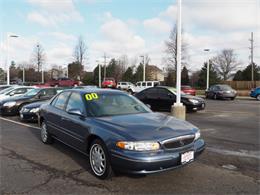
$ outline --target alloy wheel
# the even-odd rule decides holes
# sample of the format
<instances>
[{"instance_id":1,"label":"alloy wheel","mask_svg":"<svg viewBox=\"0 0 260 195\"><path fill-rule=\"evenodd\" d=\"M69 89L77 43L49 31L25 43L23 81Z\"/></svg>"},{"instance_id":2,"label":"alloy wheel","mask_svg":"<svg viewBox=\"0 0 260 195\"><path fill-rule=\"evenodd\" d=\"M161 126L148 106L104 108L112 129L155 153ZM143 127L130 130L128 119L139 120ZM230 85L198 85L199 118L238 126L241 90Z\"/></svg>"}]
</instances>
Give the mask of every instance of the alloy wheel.
<instances>
[{"instance_id":1,"label":"alloy wheel","mask_svg":"<svg viewBox=\"0 0 260 195\"><path fill-rule=\"evenodd\" d=\"M98 144L93 144L90 151L90 161L91 167L94 173L98 176L100 176L104 174L106 170L106 158L105 153L102 147Z\"/></svg>"}]
</instances>

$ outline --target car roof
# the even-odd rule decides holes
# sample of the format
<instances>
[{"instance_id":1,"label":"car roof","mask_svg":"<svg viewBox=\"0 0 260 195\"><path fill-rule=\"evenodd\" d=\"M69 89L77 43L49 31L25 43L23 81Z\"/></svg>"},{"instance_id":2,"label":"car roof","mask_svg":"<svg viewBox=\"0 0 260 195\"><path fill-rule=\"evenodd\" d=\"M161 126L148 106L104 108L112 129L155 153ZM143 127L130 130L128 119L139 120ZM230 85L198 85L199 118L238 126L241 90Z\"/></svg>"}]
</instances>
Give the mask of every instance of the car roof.
<instances>
[{"instance_id":1,"label":"car roof","mask_svg":"<svg viewBox=\"0 0 260 195\"><path fill-rule=\"evenodd\" d=\"M66 92L78 92L83 95L83 94L90 93L98 93L105 94L109 93L116 94L126 94L125 92L118 90L108 89L92 88L85 88L83 89L70 89L63 91Z\"/></svg>"}]
</instances>

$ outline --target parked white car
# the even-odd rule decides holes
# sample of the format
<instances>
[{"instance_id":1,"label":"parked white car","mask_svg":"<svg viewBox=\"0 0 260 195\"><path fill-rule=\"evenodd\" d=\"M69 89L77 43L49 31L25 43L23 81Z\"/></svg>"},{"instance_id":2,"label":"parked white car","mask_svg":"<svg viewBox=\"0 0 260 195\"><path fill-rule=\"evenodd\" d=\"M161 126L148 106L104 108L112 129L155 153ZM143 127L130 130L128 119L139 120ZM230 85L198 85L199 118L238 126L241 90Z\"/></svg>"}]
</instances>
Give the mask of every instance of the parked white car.
<instances>
[{"instance_id":1,"label":"parked white car","mask_svg":"<svg viewBox=\"0 0 260 195\"><path fill-rule=\"evenodd\" d=\"M7 98L13 97L20 96L26 93L32 89L36 88L35 87L27 86L14 86L9 88L8 88L1 91L0 94L0 101Z\"/></svg>"},{"instance_id":2,"label":"parked white car","mask_svg":"<svg viewBox=\"0 0 260 195\"><path fill-rule=\"evenodd\" d=\"M132 94L137 93L145 89L156 86L160 85L160 82L158 81L139 81L139 83L138 81L134 87L134 85L129 88L128 91L128 92Z\"/></svg>"},{"instance_id":3,"label":"parked white car","mask_svg":"<svg viewBox=\"0 0 260 195\"><path fill-rule=\"evenodd\" d=\"M127 90L132 86L134 86L134 84L130 82L118 82L117 85L117 89L123 90Z\"/></svg>"}]
</instances>

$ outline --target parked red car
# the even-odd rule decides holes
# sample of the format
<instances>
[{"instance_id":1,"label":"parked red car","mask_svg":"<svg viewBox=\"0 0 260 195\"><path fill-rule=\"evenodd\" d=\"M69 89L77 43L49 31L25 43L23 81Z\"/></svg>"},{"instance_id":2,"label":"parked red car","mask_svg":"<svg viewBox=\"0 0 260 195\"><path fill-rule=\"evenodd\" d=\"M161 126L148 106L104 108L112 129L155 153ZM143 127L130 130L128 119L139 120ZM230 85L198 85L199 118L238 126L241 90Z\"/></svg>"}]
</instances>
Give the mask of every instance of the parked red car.
<instances>
[{"instance_id":1,"label":"parked red car","mask_svg":"<svg viewBox=\"0 0 260 195\"><path fill-rule=\"evenodd\" d=\"M103 82L102 83L102 88L116 88L117 85L114 78L105 78Z\"/></svg>"},{"instance_id":2,"label":"parked red car","mask_svg":"<svg viewBox=\"0 0 260 195\"><path fill-rule=\"evenodd\" d=\"M76 81L68 78L60 78L58 79L53 79L48 81L47 84L49 84L51 86L57 86L66 87L79 86L81 82L80 81Z\"/></svg>"},{"instance_id":3,"label":"parked red car","mask_svg":"<svg viewBox=\"0 0 260 195\"><path fill-rule=\"evenodd\" d=\"M184 86L181 86L181 91L185 93L186 94L192 95L195 96L196 94L196 90L190 86L186 85L182 85Z\"/></svg>"}]
</instances>

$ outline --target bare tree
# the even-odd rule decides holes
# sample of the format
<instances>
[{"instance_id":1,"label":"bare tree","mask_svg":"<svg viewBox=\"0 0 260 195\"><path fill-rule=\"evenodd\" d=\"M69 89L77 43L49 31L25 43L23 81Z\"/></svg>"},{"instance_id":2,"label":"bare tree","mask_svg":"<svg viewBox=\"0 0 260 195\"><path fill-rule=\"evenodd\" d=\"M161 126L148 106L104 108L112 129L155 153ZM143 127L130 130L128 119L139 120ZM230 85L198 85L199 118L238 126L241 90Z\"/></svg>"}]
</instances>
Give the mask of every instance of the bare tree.
<instances>
[{"instance_id":1,"label":"bare tree","mask_svg":"<svg viewBox=\"0 0 260 195\"><path fill-rule=\"evenodd\" d=\"M221 76L223 80L228 80L232 76L234 72L237 68L238 65L240 64L237 59L236 54L235 54L233 49L224 49L215 57L214 57L212 61L213 65L219 74Z\"/></svg>"},{"instance_id":2,"label":"bare tree","mask_svg":"<svg viewBox=\"0 0 260 195\"><path fill-rule=\"evenodd\" d=\"M173 68L176 72L177 62L177 27L175 24L174 26L170 33L169 39L166 41L165 42L166 49L165 52L167 56L166 58L167 68L168 69L172 70ZM186 52L187 48L187 44L182 41L182 49L181 47L182 53L182 60L184 60L185 59L187 54Z\"/></svg>"},{"instance_id":3,"label":"bare tree","mask_svg":"<svg viewBox=\"0 0 260 195\"><path fill-rule=\"evenodd\" d=\"M37 43L34 48L32 58L33 65L34 63L37 67L37 71L40 72L40 71L42 68L42 67L46 60L46 56L43 48L41 44Z\"/></svg>"},{"instance_id":4,"label":"bare tree","mask_svg":"<svg viewBox=\"0 0 260 195\"><path fill-rule=\"evenodd\" d=\"M78 62L82 67L85 59L86 59L87 51L87 47L84 41L82 36L79 36L77 45L76 45L74 50L73 57L74 57L76 62Z\"/></svg>"}]
</instances>

